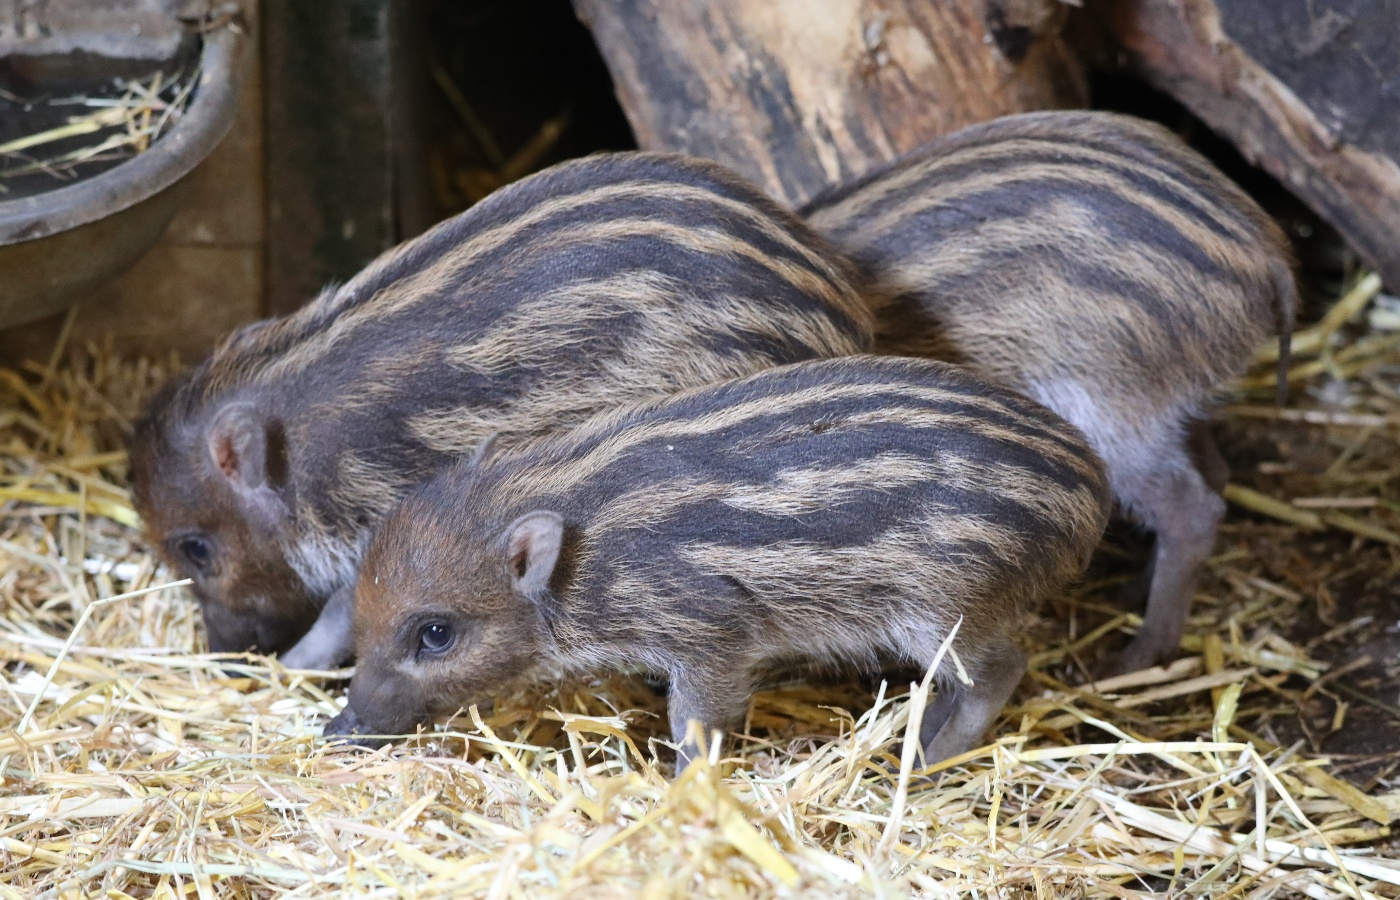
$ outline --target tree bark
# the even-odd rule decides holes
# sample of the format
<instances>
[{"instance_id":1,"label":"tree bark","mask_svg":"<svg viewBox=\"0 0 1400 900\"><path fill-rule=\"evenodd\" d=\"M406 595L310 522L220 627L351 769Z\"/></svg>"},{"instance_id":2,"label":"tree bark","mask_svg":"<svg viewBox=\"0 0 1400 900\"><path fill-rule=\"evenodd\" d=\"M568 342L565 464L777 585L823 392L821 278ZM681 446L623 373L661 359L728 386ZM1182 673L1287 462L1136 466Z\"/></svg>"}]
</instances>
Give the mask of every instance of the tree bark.
<instances>
[{"instance_id":1,"label":"tree bark","mask_svg":"<svg viewBox=\"0 0 1400 900\"><path fill-rule=\"evenodd\" d=\"M1246 158L1273 174L1333 225L1392 289L1400 288L1400 4L1390 0L1122 0L1110 7L1112 29L1136 66L1218 132L1234 142Z\"/></svg>"},{"instance_id":2,"label":"tree bark","mask_svg":"<svg viewBox=\"0 0 1400 900\"><path fill-rule=\"evenodd\" d=\"M643 148L676 150L715 159L740 170L786 203L798 205L815 194L947 132L1003 114L1048 108L1082 106L1087 97L1082 72L1059 36L1067 11L1060 0L587 0L574 0L575 11L592 30L609 67L622 105Z\"/></svg>"}]
</instances>

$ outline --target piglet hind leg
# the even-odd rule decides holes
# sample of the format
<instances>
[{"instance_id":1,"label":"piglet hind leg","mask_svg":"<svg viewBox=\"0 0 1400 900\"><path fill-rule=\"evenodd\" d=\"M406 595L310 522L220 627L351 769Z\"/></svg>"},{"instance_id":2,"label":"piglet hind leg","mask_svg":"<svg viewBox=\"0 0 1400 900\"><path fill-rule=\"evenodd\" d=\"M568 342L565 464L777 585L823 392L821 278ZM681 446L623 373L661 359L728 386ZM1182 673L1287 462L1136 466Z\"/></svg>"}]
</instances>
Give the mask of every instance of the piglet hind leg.
<instances>
[{"instance_id":1,"label":"piglet hind leg","mask_svg":"<svg viewBox=\"0 0 1400 900\"><path fill-rule=\"evenodd\" d=\"M349 660L353 653L354 587L345 587L335 592L310 630L289 650L281 657L282 664L289 669L323 670L332 669Z\"/></svg>"},{"instance_id":2,"label":"piglet hind leg","mask_svg":"<svg viewBox=\"0 0 1400 900\"><path fill-rule=\"evenodd\" d=\"M1129 501L1156 535L1151 586L1143 622L1135 638L1109 668L1108 675L1127 673L1168 661L1177 652L1193 600L1198 570L1213 549L1218 528L1226 510L1223 498L1208 485L1198 467L1182 452L1163 475L1143 480Z\"/></svg>"},{"instance_id":3,"label":"piglet hind leg","mask_svg":"<svg viewBox=\"0 0 1400 900\"><path fill-rule=\"evenodd\" d=\"M1212 492L1222 494L1228 482L1229 467L1220 450L1211 431L1211 423L1207 420L1198 420L1191 425L1188 440L1188 446L1192 463ZM1155 572L1155 535L1152 535L1147 564L1122 588L1121 597L1124 602L1140 608L1145 607L1150 596Z\"/></svg>"},{"instance_id":4,"label":"piglet hind leg","mask_svg":"<svg viewBox=\"0 0 1400 900\"><path fill-rule=\"evenodd\" d=\"M718 661L708 661L704 666L692 666L671 675L668 697L668 717L673 740L677 747L676 774L680 774L694 761L707 755L716 731L723 734L736 729L742 724L752 692L752 679L745 666L737 663L727 667ZM690 729L691 721L699 722L706 743L702 745L696 742Z\"/></svg>"},{"instance_id":5,"label":"piglet hind leg","mask_svg":"<svg viewBox=\"0 0 1400 900\"><path fill-rule=\"evenodd\" d=\"M1027 656L1010 638L1001 637L975 659L962 659L973 684L969 685L952 678L941 678L935 703L926 710L920 726L920 740L924 750L924 765L931 765L966 752L979 745L1019 683L1026 670ZM952 662L945 659L940 668L951 672Z\"/></svg>"}]
</instances>

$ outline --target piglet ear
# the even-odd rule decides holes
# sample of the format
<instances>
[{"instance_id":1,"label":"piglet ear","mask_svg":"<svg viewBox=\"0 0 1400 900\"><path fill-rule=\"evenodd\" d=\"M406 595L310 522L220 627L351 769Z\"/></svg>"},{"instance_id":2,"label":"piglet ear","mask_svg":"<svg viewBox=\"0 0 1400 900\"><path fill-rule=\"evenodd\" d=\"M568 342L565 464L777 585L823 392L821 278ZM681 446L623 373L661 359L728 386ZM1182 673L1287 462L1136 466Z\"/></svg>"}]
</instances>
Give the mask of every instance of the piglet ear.
<instances>
[{"instance_id":1,"label":"piglet ear","mask_svg":"<svg viewBox=\"0 0 1400 900\"><path fill-rule=\"evenodd\" d=\"M236 487L248 490L270 487L280 495L285 495L289 488L289 452L286 431L280 420L265 417L252 404L236 403L225 406L215 415L207 434L207 447L213 465Z\"/></svg>"},{"instance_id":2,"label":"piglet ear","mask_svg":"<svg viewBox=\"0 0 1400 900\"><path fill-rule=\"evenodd\" d=\"M547 511L536 511L523 515L506 528L506 558L507 572L516 591L532 601L543 597L556 566L561 548L563 532L563 518L556 513Z\"/></svg>"},{"instance_id":3,"label":"piglet ear","mask_svg":"<svg viewBox=\"0 0 1400 900\"><path fill-rule=\"evenodd\" d=\"M265 485L267 480L266 437L262 418L251 405L239 403L226 406L219 410L209 428L207 442L210 457L217 470L237 486L253 489Z\"/></svg>"}]
</instances>

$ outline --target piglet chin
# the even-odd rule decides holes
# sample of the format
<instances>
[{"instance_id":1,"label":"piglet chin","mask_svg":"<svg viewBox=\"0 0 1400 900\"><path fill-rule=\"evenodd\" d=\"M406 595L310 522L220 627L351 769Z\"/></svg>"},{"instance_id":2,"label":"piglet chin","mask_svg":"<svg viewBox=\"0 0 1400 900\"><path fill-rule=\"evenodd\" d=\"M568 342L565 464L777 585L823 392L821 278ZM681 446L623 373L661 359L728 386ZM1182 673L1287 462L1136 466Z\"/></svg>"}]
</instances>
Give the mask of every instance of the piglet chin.
<instances>
[{"instance_id":1,"label":"piglet chin","mask_svg":"<svg viewBox=\"0 0 1400 900\"><path fill-rule=\"evenodd\" d=\"M391 743L390 739L382 737L369 737L361 736L370 730L354 711L352 707L347 706L342 712L324 726L323 738L330 740L340 738L346 743L368 749L377 749Z\"/></svg>"}]
</instances>

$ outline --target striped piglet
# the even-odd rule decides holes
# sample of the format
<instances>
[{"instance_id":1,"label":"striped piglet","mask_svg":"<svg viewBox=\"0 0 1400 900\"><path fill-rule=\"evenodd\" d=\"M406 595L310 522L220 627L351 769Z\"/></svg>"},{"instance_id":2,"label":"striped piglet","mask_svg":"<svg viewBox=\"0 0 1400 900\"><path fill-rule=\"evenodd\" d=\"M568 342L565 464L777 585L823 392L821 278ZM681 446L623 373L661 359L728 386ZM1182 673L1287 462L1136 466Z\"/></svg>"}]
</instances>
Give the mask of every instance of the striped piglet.
<instances>
[{"instance_id":1,"label":"striped piglet","mask_svg":"<svg viewBox=\"0 0 1400 900\"><path fill-rule=\"evenodd\" d=\"M927 667L959 618L963 621L952 646L972 679L967 685L938 668L939 691L920 732L929 763L974 747L1026 669L1016 637L1041 596L1078 576L1102 534L1111 501L1102 464L1077 430L1040 405L953 366L926 360L857 357L799 364L599 415L573 430L458 465L427 482L385 519L366 555L358 586L355 629L357 666L345 710L326 727L326 735L393 735L494 695L539 671L583 671L611 665L640 666L669 679L669 723L684 760L700 749L686 737L689 720L709 729L732 729L744 715L757 673L770 663L796 660L871 662L892 655Z\"/></svg>"},{"instance_id":2,"label":"striped piglet","mask_svg":"<svg viewBox=\"0 0 1400 900\"><path fill-rule=\"evenodd\" d=\"M136 504L158 553L195 583L214 651L283 651L287 665L323 669L349 653L353 584L373 524L411 487L497 433L504 445L575 422L617 404L749 374L774 365L868 350L873 326L851 268L803 223L720 166L677 156L635 153L596 156L562 165L505 188L462 215L381 256L356 277L289 316L256 324L233 334L209 359L155 401L137 430L131 452Z\"/></svg>"},{"instance_id":3,"label":"striped piglet","mask_svg":"<svg viewBox=\"0 0 1400 900\"><path fill-rule=\"evenodd\" d=\"M1137 635L1113 667L1125 672L1165 661L1175 653L1188 615L1198 567L1211 551L1225 505L1219 494L1228 473L1204 423L1228 382L1243 371L1254 349L1273 332L1282 334L1281 385L1297 301L1285 237L1259 206L1206 161L1162 127L1114 113L1050 112L1012 116L967 128L807 206L808 219L884 283L877 310L877 351L959 361L1042 402L1081 429L1107 464L1113 491L1124 510L1156 534L1146 616Z\"/></svg>"}]
</instances>

